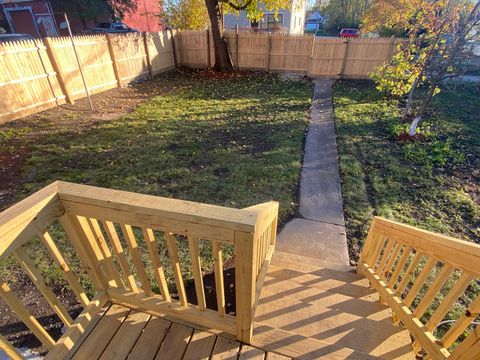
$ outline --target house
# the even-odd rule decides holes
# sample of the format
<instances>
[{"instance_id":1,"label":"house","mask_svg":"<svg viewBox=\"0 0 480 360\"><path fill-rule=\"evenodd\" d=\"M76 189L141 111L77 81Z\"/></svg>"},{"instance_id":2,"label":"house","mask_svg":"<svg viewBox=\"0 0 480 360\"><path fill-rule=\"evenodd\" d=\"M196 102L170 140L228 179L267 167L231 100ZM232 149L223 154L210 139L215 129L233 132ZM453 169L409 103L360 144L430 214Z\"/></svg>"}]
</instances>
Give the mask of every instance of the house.
<instances>
[{"instance_id":1,"label":"house","mask_svg":"<svg viewBox=\"0 0 480 360\"><path fill-rule=\"evenodd\" d=\"M51 5L49 1L39 0L26 1L18 0L0 0L1 9L0 14L0 26L4 27L7 32L28 34L35 37L54 36L59 35L58 27L56 21Z\"/></svg>"},{"instance_id":2,"label":"house","mask_svg":"<svg viewBox=\"0 0 480 360\"><path fill-rule=\"evenodd\" d=\"M29 1L19 0L0 0L0 26L4 28L7 32L14 33L30 34L34 37L59 36L69 35L65 25L64 13L67 12L73 33L81 33L90 28L95 27L95 21L85 19L81 20L77 13L65 9L61 7L53 9L50 1L40 0L33 0ZM135 13L126 15L124 21L131 27L140 31L150 31L154 32L162 29L158 15L160 12L160 4L158 0L138 0L138 8ZM110 15L98 17L97 22L108 22L112 20Z\"/></svg>"},{"instance_id":3,"label":"house","mask_svg":"<svg viewBox=\"0 0 480 360\"><path fill-rule=\"evenodd\" d=\"M323 28L325 21L325 17L321 15L319 11L317 10L311 11L313 10L310 10L306 12L305 26L305 32L310 33L317 34L317 32L321 31Z\"/></svg>"},{"instance_id":4,"label":"house","mask_svg":"<svg viewBox=\"0 0 480 360\"><path fill-rule=\"evenodd\" d=\"M305 3L300 0L293 0L290 9L279 9L278 14L276 17L274 11L263 10L264 14L263 18L259 22L257 28L264 31L275 31L282 30L290 34L303 34L305 21ZM255 25L252 26L252 22L247 18L246 11L241 11L239 15L231 14L224 14L224 29L235 29L237 26L242 29L250 29L255 28Z\"/></svg>"}]
</instances>

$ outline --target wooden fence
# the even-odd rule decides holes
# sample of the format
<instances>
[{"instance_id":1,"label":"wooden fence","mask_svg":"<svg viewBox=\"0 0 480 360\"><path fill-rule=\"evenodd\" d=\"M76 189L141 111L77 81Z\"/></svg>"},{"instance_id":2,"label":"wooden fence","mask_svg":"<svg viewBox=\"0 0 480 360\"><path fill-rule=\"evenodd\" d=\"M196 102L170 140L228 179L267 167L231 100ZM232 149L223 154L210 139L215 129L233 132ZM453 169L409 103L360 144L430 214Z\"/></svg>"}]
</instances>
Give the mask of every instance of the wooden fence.
<instances>
[{"instance_id":1,"label":"wooden fence","mask_svg":"<svg viewBox=\"0 0 480 360\"><path fill-rule=\"evenodd\" d=\"M77 36L73 39L89 93L93 94L117 87L122 87L136 79L153 76L178 66L197 68L213 67L215 60L212 34L207 30L174 30L155 33L112 35L99 35ZM365 78L378 66L391 58L400 39L391 38L359 39L317 38L312 35L285 35L264 33L226 32L225 35L230 56L235 67L239 69L302 73L314 76ZM4 91L0 103L0 123L22 117L67 102L71 103L87 95L71 39L67 37L57 37L0 44L0 87Z\"/></svg>"}]
</instances>

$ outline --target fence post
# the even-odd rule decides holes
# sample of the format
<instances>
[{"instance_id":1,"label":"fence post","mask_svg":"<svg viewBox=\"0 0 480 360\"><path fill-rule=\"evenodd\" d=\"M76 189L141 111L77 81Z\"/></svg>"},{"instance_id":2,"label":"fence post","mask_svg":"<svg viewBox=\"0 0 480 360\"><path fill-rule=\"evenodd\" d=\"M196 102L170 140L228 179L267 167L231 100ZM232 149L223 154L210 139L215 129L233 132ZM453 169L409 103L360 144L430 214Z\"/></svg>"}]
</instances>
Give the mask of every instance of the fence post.
<instances>
[{"instance_id":1,"label":"fence post","mask_svg":"<svg viewBox=\"0 0 480 360\"><path fill-rule=\"evenodd\" d=\"M110 56L111 56L112 64L116 80L117 80L118 86L118 87L122 88L123 86L122 80L120 74L118 64L115 53L113 44L112 35L110 34L106 34L108 45Z\"/></svg>"},{"instance_id":2,"label":"fence post","mask_svg":"<svg viewBox=\"0 0 480 360\"><path fill-rule=\"evenodd\" d=\"M339 74L341 79L342 78L344 74L346 66L346 63L348 58L349 46L350 42L348 38L347 39L345 43L346 45L344 53L342 65L340 74Z\"/></svg>"},{"instance_id":3,"label":"fence post","mask_svg":"<svg viewBox=\"0 0 480 360\"><path fill-rule=\"evenodd\" d=\"M239 70L239 27L240 26L236 25L235 32L235 36L236 50L236 54L237 70Z\"/></svg>"},{"instance_id":4,"label":"fence post","mask_svg":"<svg viewBox=\"0 0 480 360\"><path fill-rule=\"evenodd\" d=\"M235 293L236 299L236 340L249 344L251 341L253 333L254 311L256 289L256 275L253 269L256 262L256 239L254 234L240 231L235 231L234 237L235 249L235 285L236 289Z\"/></svg>"},{"instance_id":5,"label":"fence post","mask_svg":"<svg viewBox=\"0 0 480 360\"><path fill-rule=\"evenodd\" d=\"M310 55L308 67L307 71L307 75L311 73L311 68L314 54L315 38L316 37L314 33L312 37L312 42Z\"/></svg>"},{"instance_id":6,"label":"fence post","mask_svg":"<svg viewBox=\"0 0 480 360\"><path fill-rule=\"evenodd\" d=\"M64 94L65 94L67 102L71 104L75 103L73 96L68 88L66 80L63 73L62 73L60 65L57 59L54 51L54 47L52 41L50 37L44 38L44 44L45 44L48 56L50 59L52 66L54 70L57 74L57 78L61 89Z\"/></svg>"},{"instance_id":7,"label":"fence post","mask_svg":"<svg viewBox=\"0 0 480 360\"><path fill-rule=\"evenodd\" d=\"M206 29L206 34L207 58L207 67L210 68L211 66L211 62L210 45L210 38L209 29Z\"/></svg>"},{"instance_id":8,"label":"fence post","mask_svg":"<svg viewBox=\"0 0 480 360\"><path fill-rule=\"evenodd\" d=\"M389 50L388 52L386 61L388 61L392 58L395 53L395 49L396 45L395 41L395 37L392 35L390 39Z\"/></svg>"},{"instance_id":9,"label":"fence post","mask_svg":"<svg viewBox=\"0 0 480 360\"><path fill-rule=\"evenodd\" d=\"M143 39L145 50L147 62L147 65L149 70L149 74L152 79L153 77L153 73L151 60L151 56L149 50L148 41L148 37L149 33L147 32L143 32Z\"/></svg>"},{"instance_id":10,"label":"fence post","mask_svg":"<svg viewBox=\"0 0 480 360\"><path fill-rule=\"evenodd\" d=\"M175 69L177 66L176 48L175 46L174 35L174 34L172 29L171 29L167 31L169 31L171 36L171 41L172 53L174 65Z\"/></svg>"},{"instance_id":11,"label":"fence post","mask_svg":"<svg viewBox=\"0 0 480 360\"><path fill-rule=\"evenodd\" d=\"M268 72L270 68L270 59L271 43L272 39L271 38L271 33L268 33L267 49L266 54L266 71Z\"/></svg>"}]
</instances>

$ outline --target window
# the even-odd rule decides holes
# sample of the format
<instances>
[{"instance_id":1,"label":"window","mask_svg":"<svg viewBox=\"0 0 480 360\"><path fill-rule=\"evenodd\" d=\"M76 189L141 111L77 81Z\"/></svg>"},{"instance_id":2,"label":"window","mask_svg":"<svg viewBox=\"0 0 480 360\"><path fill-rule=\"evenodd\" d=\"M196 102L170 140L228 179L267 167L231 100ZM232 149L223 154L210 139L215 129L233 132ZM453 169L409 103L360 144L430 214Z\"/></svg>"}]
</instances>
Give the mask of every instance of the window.
<instances>
[{"instance_id":1,"label":"window","mask_svg":"<svg viewBox=\"0 0 480 360\"><path fill-rule=\"evenodd\" d=\"M277 19L276 21L274 14L267 14L267 28L268 30L272 30L275 29L276 26L282 26L283 24L283 14L278 14Z\"/></svg>"}]
</instances>

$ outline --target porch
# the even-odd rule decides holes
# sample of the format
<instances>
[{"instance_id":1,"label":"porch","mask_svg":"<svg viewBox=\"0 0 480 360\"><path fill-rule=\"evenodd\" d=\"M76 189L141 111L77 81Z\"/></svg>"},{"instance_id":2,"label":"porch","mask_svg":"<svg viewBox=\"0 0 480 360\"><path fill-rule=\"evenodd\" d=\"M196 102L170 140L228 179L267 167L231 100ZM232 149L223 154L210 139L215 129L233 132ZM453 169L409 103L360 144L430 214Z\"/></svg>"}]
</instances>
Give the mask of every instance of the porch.
<instances>
[{"instance_id":1,"label":"porch","mask_svg":"<svg viewBox=\"0 0 480 360\"><path fill-rule=\"evenodd\" d=\"M55 182L0 214L0 253L3 258L13 255L64 324L67 331L58 339L53 338L12 291L7 279L3 279L0 294L18 317L49 350L45 359L103 359L107 358L140 359L285 359L414 359L416 354L433 359L476 359L480 353L479 329L468 330L480 311L480 298L476 297L450 328L440 336L434 329L479 275L480 246L378 218L374 218L356 274L351 267L275 251L278 203L270 202L243 209L234 209L60 182ZM62 273L64 278L84 309L75 320L48 286L41 271L29 256L28 245L36 235ZM89 295L65 258L52 231L52 227L62 228L95 288L94 296ZM202 242L211 245L216 305L213 309L207 305L204 280ZM234 312L225 311L230 305L226 299L224 258L230 252L235 262L233 291L236 305ZM188 252L195 294L194 302L187 295L180 250ZM161 241L166 244L175 290L167 282L167 267L160 259L157 244ZM22 359L21 355L2 337L0 346L12 359ZM441 302L435 300L440 293Z\"/></svg>"}]
</instances>

